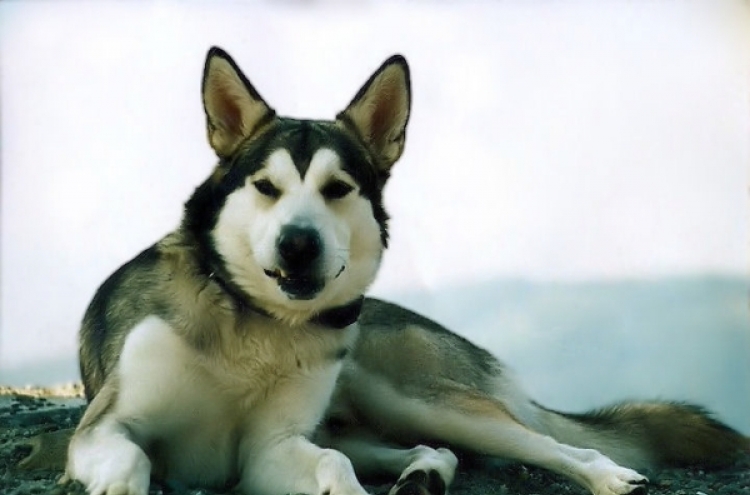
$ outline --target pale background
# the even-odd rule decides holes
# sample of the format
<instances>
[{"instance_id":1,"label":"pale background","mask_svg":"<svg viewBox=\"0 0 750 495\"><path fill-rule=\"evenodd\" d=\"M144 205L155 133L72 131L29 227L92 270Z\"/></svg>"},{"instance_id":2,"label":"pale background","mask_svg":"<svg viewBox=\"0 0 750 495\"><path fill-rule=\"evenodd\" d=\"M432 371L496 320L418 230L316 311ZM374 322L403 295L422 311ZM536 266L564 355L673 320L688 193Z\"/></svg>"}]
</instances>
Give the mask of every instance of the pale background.
<instances>
[{"instance_id":1,"label":"pale background","mask_svg":"<svg viewBox=\"0 0 750 495\"><path fill-rule=\"evenodd\" d=\"M392 246L372 292L418 309L493 351L514 367L535 397L551 407L576 410L624 398L671 398L701 401L750 434L750 324L748 320L748 161L750 150L750 113L745 9L741 2L619 1L349 2L0 2L1 231L0 384L49 384L77 380L76 335L79 320L95 289L112 270L176 226L188 194L210 172L215 160L205 140L199 89L205 52L214 43L229 51L268 102L282 115L327 118L342 109L374 69L391 53L404 53L412 66L414 103L406 150L387 188L386 202L392 217Z\"/></svg>"}]
</instances>

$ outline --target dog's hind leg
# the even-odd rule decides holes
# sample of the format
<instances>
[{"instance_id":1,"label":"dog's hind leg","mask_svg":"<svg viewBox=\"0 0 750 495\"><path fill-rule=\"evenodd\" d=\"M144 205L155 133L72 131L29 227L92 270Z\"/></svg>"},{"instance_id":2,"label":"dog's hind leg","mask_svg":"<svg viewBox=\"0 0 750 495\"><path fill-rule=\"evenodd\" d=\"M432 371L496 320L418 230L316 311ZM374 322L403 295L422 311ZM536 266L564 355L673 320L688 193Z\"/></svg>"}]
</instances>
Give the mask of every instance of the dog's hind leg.
<instances>
[{"instance_id":1,"label":"dog's hind leg","mask_svg":"<svg viewBox=\"0 0 750 495\"><path fill-rule=\"evenodd\" d=\"M620 466L596 450L578 448L563 444L550 437L531 430L516 419L501 402L488 394L457 384L441 383L437 394L429 398L407 397L384 380L371 376L367 387L355 394L356 408L375 429L395 441L415 439L448 445L485 455L494 456L536 465L564 475L582 485L596 495L620 495L644 493L647 479L635 471Z\"/></svg>"},{"instance_id":2,"label":"dog's hind leg","mask_svg":"<svg viewBox=\"0 0 750 495\"><path fill-rule=\"evenodd\" d=\"M425 422L425 433L438 435L451 444L485 454L536 465L566 476L590 490L595 495L619 495L645 493L648 480L635 471L618 465L610 459L596 450L578 448L560 443L553 438L536 432L521 424L498 403L488 398L472 398L473 406L468 406L466 411L434 411L432 420Z\"/></svg>"}]
</instances>

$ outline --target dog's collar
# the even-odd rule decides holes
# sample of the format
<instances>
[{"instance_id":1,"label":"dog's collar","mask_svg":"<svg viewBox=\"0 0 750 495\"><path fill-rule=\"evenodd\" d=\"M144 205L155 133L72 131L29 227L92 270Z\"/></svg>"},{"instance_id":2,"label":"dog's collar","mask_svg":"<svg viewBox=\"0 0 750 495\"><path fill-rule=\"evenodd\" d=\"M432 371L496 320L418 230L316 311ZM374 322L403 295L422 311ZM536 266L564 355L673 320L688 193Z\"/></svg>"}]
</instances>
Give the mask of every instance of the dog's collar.
<instances>
[{"instance_id":1,"label":"dog's collar","mask_svg":"<svg viewBox=\"0 0 750 495\"><path fill-rule=\"evenodd\" d=\"M344 305L327 309L316 315L310 321L311 323L335 329L342 329L354 323L359 319L364 301L364 296L361 296L356 299Z\"/></svg>"},{"instance_id":2,"label":"dog's collar","mask_svg":"<svg viewBox=\"0 0 750 495\"><path fill-rule=\"evenodd\" d=\"M365 296L361 296L344 305L326 309L314 315L309 321L309 323L333 329L342 329L356 322L360 316ZM269 318L275 318L272 314L252 302L251 298L226 281L214 271L210 271L208 278L214 281L235 303L239 309L253 312Z\"/></svg>"}]
</instances>

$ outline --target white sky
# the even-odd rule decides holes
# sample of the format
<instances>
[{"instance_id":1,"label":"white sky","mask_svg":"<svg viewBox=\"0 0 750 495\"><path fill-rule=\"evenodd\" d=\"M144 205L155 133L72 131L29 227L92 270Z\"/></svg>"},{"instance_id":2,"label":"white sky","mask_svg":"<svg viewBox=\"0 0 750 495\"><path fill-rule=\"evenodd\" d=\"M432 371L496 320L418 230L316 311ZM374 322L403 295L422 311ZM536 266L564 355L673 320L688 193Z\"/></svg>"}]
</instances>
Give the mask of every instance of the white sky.
<instances>
[{"instance_id":1,"label":"white sky","mask_svg":"<svg viewBox=\"0 0 750 495\"><path fill-rule=\"evenodd\" d=\"M228 49L269 104L286 116L333 117L379 64L393 52L405 53L412 67L414 101L406 151L387 188L386 201L392 217L392 245L374 291L385 295L511 277L551 280L609 279L714 272L745 275L748 261L747 165L750 148L750 114L747 55L738 31L744 27L737 2L592 2L583 2L215 2L1 2L0 7L0 84L2 160L0 370L62 356L74 363L78 322L95 289L115 268L174 227L189 193L210 171L215 160L205 140L199 90L204 54L213 43Z\"/></svg>"}]
</instances>

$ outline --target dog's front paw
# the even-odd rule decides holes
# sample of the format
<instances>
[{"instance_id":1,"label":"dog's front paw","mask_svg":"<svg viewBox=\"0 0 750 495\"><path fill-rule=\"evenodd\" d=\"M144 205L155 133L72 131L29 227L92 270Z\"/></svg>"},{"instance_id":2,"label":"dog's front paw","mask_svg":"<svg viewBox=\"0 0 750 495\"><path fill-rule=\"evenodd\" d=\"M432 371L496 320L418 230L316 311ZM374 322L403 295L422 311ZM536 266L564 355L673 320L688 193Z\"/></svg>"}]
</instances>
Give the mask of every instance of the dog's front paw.
<instances>
[{"instance_id":1,"label":"dog's front paw","mask_svg":"<svg viewBox=\"0 0 750 495\"><path fill-rule=\"evenodd\" d=\"M111 459L99 465L89 473L85 480L80 478L84 483L90 495L147 495L150 481L150 464L147 459L130 460L136 462L122 462L117 459Z\"/></svg>"},{"instance_id":2,"label":"dog's front paw","mask_svg":"<svg viewBox=\"0 0 750 495\"><path fill-rule=\"evenodd\" d=\"M98 484L89 488L89 492L93 495L103 494L110 495L146 495L148 491L148 485L145 486L132 480L127 482L123 481L119 481L109 484Z\"/></svg>"},{"instance_id":3,"label":"dog's front paw","mask_svg":"<svg viewBox=\"0 0 750 495\"><path fill-rule=\"evenodd\" d=\"M318 461L317 472L319 492L318 495L369 495L358 481L355 474L350 460L341 453L335 450L329 449L324 449Z\"/></svg>"},{"instance_id":4,"label":"dog's front paw","mask_svg":"<svg viewBox=\"0 0 750 495\"><path fill-rule=\"evenodd\" d=\"M134 444L127 442L113 442L109 446L107 441L92 445L87 445L82 448L73 449L73 455L68 470L67 477L77 480L83 484L90 495L147 495L149 489L151 464L144 452Z\"/></svg>"}]
</instances>

